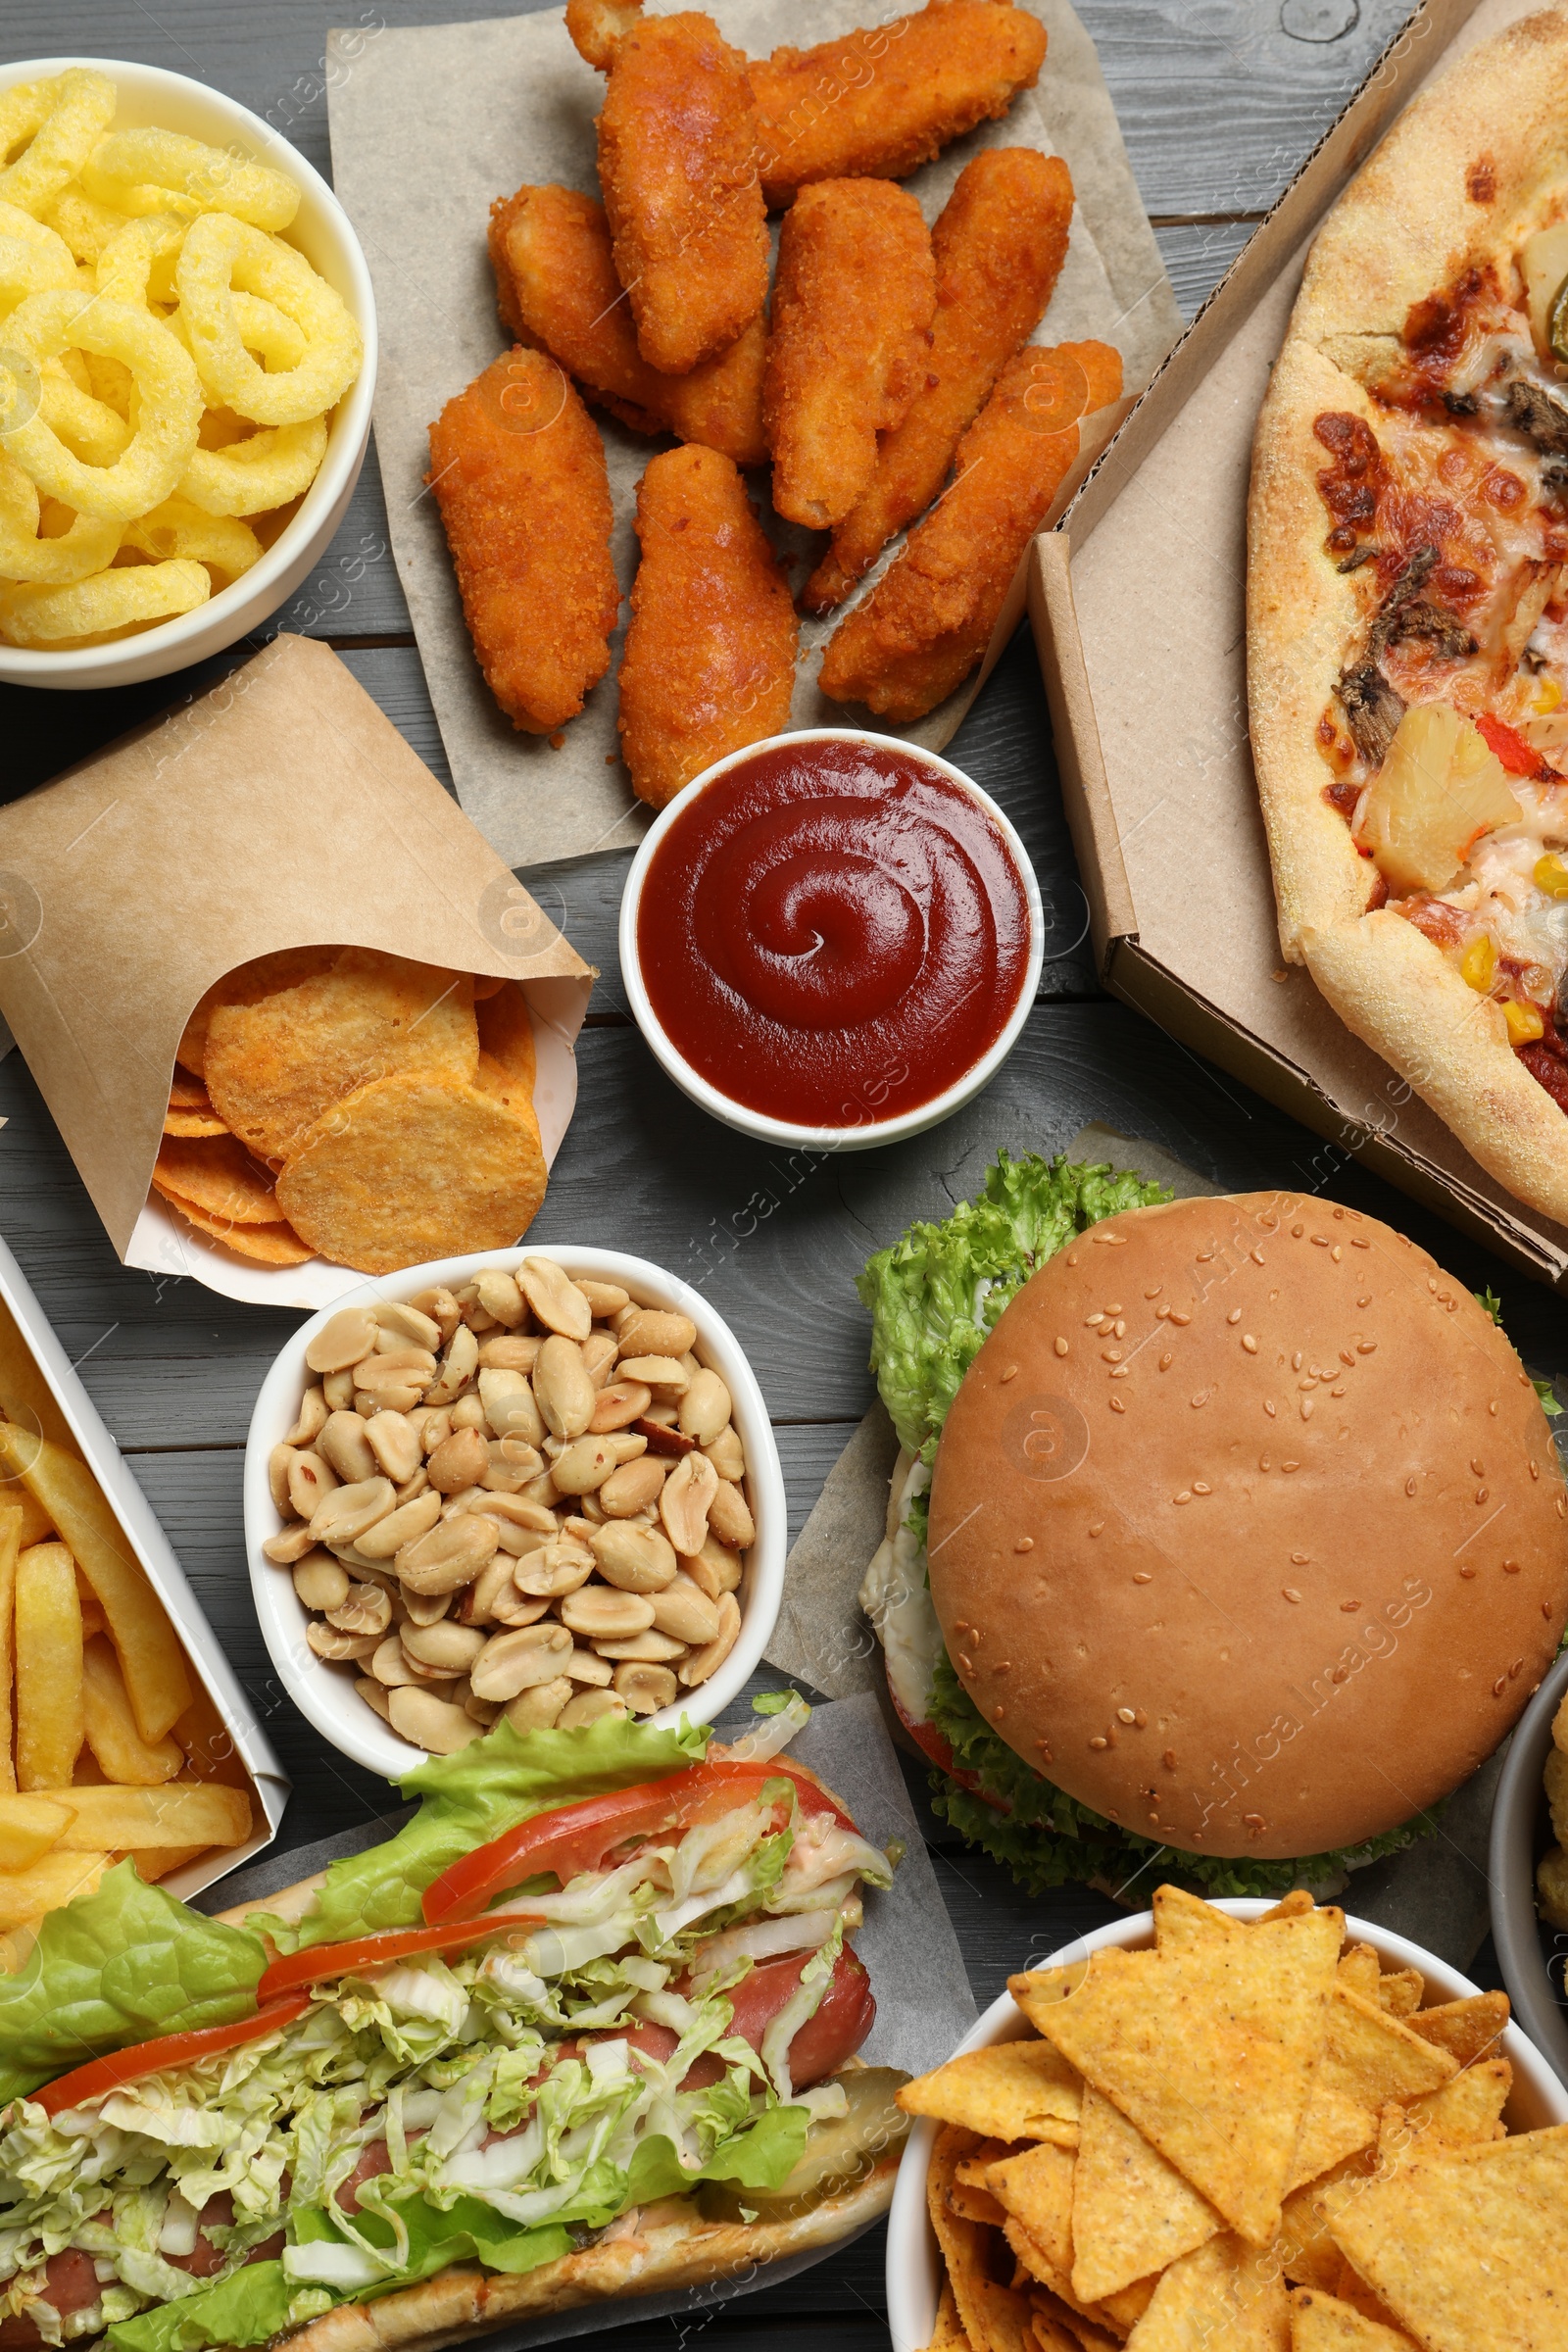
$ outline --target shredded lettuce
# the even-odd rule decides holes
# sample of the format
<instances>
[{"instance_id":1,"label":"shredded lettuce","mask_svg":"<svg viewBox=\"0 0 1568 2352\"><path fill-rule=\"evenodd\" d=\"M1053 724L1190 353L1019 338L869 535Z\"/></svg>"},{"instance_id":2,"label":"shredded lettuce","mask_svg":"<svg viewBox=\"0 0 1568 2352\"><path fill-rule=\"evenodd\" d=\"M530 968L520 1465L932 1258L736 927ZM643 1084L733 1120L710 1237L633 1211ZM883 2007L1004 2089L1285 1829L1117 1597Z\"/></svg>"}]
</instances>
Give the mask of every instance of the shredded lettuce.
<instances>
[{"instance_id":1,"label":"shredded lettuce","mask_svg":"<svg viewBox=\"0 0 1568 2352\"><path fill-rule=\"evenodd\" d=\"M1005 1306L1031 1275L1066 1242L1105 1215L1170 1200L1170 1189L1102 1165L1078 1165L1029 1154L1013 1162L1004 1151L988 1173L982 1193L941 1223L915 1222L898 1243L872 1256L856 1286L873 1320L871 1366L902 1445L930 1461L941 1427L965 1372Z\"/></svg>"}]
</instances>

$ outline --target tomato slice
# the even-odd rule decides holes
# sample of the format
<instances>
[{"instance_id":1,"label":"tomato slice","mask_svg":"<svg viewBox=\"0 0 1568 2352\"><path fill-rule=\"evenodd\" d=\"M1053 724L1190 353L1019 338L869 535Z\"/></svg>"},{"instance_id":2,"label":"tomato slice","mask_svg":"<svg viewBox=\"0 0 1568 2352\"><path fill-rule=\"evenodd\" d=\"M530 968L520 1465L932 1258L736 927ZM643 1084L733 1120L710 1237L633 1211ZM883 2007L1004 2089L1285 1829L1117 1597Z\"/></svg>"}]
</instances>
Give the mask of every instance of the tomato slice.
<instances>
[{"instance_id":1,"label":"tomato slice","mask_svg":"<svg viewBox=\"0 0 1568 2352\"><path fill-rule=\"evenodd\" d=\"M27 2095L52 2116L148 2075L198 2060L267 2034L292 2022L309 2007L309 1995L301 1993L261 2006L251 2017L230 2024L159 2037L92 2060Z\"/></svg>"},{"instance_id":2,"label":"tomato slice","mask_svg":"<svg viewBox=\"0 0 1568 2352\"><path fill-rule=\"evenodd\" d=\"M273 1961L258 1984L258 1999L265 2001L296 1987L338 1976L378 1968L404 1957L466 1946L514 1928L529 1928L543 1924L539 1917L518 1911L415 1929L391 1931L342 1942L301 1950Z\"/></svg>"},{"instance_id":3,"label":"tomato slice","mask_svg":"<svg viewBox=\"0 0 1568 2352\"><path fill-rule=\"evenodd\" d=\"M816 1784L778 1759L753 1763L721 1761L691 1766L658 1782L638 1785L539 1814L457 1861L424 1891L423 1915L431 1924L476 1916L499 1895L533 1876L554 1872L562 1886L580 1873L601 1868L606 1854L631 1839L694 1825L710 1812L722 1811L756 1793L766 1780L791 1780L804 1813L830 1813L846 1830L856 1830L850 1816Z\"/></svg>"},{"instance_id":4,"label":"tomato slice","mask_svg":"<svg viewBox=\"0 0 1568 2352\"><path fill-rule=\"evenodd\" d=\"M1475 721L1478 731L1506 772L1519 777L1534 777L1543 765L1542 757L1515 729L1490 714L1484 713L1477 716Z\"/></svg>"}]
</instances>

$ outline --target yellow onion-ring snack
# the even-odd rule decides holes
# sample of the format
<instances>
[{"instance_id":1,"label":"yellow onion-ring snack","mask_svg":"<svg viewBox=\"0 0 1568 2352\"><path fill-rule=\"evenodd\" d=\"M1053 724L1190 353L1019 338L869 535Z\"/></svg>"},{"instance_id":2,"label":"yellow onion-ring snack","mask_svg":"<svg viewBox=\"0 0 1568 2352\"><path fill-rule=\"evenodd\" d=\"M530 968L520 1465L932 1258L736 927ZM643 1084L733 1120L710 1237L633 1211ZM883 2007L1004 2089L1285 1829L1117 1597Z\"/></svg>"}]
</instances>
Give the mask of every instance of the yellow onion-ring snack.
<instances>
[{"instance_id":1,"label":"yellow onion-ring snack","mask_svg":"<svg viewBox=\"0 0 1568 2352\"><path fill-rule=\"evenodd\" d=\"M128 423L130 399L134 380L122 361L94 353L79 355L86 363L90 390L95 398Z\"/></svg>"},{"instance_id":2,"label":"yellow onion-ring snack","mask_svg":"<svg viewBox=\"0 0 1568 2352\"><path fill-rule=\"evenodd\" d=\"M228 215L208 214L191 224L175 270L181 310L195 362L211 400L269 427L301 423L333 406L357 375L363 359L363 340L348 308L300 253ZM233 282L243 291L265 297L296 321L307 338L307 351L297 367L270 374L247 353L229 296Z\"/></svg>"},{"instance_id":3,"label":"yellow onion-ring snack","mask_svg":"<svg viewBox=\"0 0 1568 2352\"><path fill-rule=\"evenodd\" d=\"M70 584L109 567L121 541L121 525L115 522L77 514L63 536L39 538L40 502L34 485L14 461L0 454L0 577L12 582L53 586Z\"/></svg>"},{"instance_id":4,"label":"yellow onion-ring snack","mask_svg":"<svg viewBox=\"0 0 1568 2352\"><path fill-rule=\"evenodd\" d=\"M290 317L263 297L232 290L229 297L242 343L247 350L258 354L274 368L291 368L297 366L308 348L305 334ZM188 323L177 308L165 322L190 348Z\"/></svg>"},{"instance_id":5,"label":"yellow onion-ring snack","mask_svg":"<svg viewBox=\"0 0 1568 2352\"><path fill-rule=\"evenodd\" d=\"M62 251L73 260L69 246L55 229L15 204L0 200L0 236L17 237L41 245L53 251Z\"/></svg>"},{"instance_id":6,"label":"yellow onion-ring snack","mask_svg":"<svg viewBox=\"0 0 1568 2352\"><path fill-rule=\"evenodd\" d=\"M42 210L41 220L60 235L79 264L95 267L105 247L122 230L127 216L121 210L98 204L84 194L74 182Z\"/></svg>"},{"instance_id":7,"label":"yellow onion-ring snack","mask_svg":"<svg viewBox=\"0 0 1568 2352\"><path fill-rule=\"evenodd\" d=\"M46 360L74 347L122 361L133 377L137 394L135 430L123 454L108 466L94 467L73 455L40 412L0 432L0 443L39 487L74 510L125 522L148 512L178 486L197 443L203 406L200 382L189 355L162 323L143 309L79 292L60 290L30 295L4 323L4 341L13 354L40 368Z\"/></svg>"},{"instance_id":8,"label":"yellow onion-ring snack","mask_svg":"<svg viewBox=\"0 0 1568 2352\"><path fill-rule=\"evenodd\" d=\"M173 262L189 223L171 213L157 213L130 220L109 241L98 258L95 288L100 295L146 308L149 304L149 283L155 262Z\"/></svg>"},{"instance_id":9,"label":"yellow onion-ring snack","mask_svg":"<svg viewBox=\"0 0 1568 2352\"><path fill-rule=\"evenodd\" d=\"M117 102L116 85L101 74L76 67L52 79L15 85L0 94L0 160L27 139L26 148L0 172L0 199L36 216L75 178L113 117Z\"/></svg>"},{"instance_id":10,"label":"yellow onion-ring snack","mask_svg":"<svg viewBox=\"0 0 1568 2352\"><path fill-rule=\"evenodd\" d=\"M260 541L246 523L234 517L209 514L176 492L147 514L124 526L121 544L157 561L189 560L215 567L233 579L249 569L264 552ZM0 574L8 567L0 559Z\"/></svg>"},{"instance_id":11,"label":"yellow onion-ring snack","mask_svg":"<svg viewBox=\"0 0 1568 2352\"><path fill-rule=\"evenodd\" d=\"M299 496L314 481L326 448L326 422L320 416L296 424L265 429L245 440L220 448L195 450L177 486L181 494L204 512L216 515L244 515L268 512Z\"/></svg>"},{"instance_id":12,"label":"yellow onion-ring snack","mask_svg":"<svg viewBox=\"0 0 1568 2352\"><path fill-rule=\"evenodd\" d=\"M225 214L266 230L285 228L294 219L301 198L297 186L281 173L186 135L162 128L150 127L118 131L100 140L80 171L81 183L87 196L136 216L168 209Z\"/></svg>"},{"instance_id":13,"label":"yellow onion-ring snack","mask_svg":"<svg viewBox=\"0 0 1568 2352\"><path fill-rule=\"evenodd\" d=\"M54 587L13 586L0 582L0 638L18 647L44 647L108 636L126 628L177 616L208 601L212 592L210 575L202 564L190 560L109 568L70 585Z\"/></svg>"},{"instance_id":14,"label":"yellow onion-ring snack","mask_svg":"<svg viewBox=\"0 0 1568 2352\"><path fill-rule=\"evenodd\" d=\"M61 358L47 362L40 373L39 413L46 423L73 454L93 467L106 467L123 455L132 435L127 418L81 387L73 373L67 370Z\"/></svg>"},{"instance_id":15,"label":"yellow onion-ring snack","mask_svg":"<svg viewBox=\"0 0 1568 2352\"><path fill-rule=\"evenodd\" d=\"M61 240L55 239L53 247L22 236L0 233L0 326L4 314L30 294L60 288L75 288L77 284L76 267Z\"/></svg>"}]
</instances>

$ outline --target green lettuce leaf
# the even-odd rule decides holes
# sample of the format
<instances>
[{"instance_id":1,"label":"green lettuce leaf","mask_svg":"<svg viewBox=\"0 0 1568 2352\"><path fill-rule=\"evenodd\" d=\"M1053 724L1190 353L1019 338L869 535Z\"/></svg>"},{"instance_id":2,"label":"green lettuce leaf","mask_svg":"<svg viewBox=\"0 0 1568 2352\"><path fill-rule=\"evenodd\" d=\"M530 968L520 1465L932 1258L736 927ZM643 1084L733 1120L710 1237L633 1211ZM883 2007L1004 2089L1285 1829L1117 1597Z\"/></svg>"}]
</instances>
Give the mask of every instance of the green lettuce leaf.
<instances>
[{"instance_id":1,"label":"green lettuce leaf","mask_svg":"<svg viewBox=\"0 0 1568 2352\"><path fill-rule=\"evenodd\" d=\"M16 1975L0 1976L0 2103L94 2056L159 2035L223 2024L250 2014L267 1956L257 1935L195 1913L162 1888L144 1885L131 1861L108 1870L95 1890L46 1915L27 1960Z\"/></svg>"},{"instance_id":2,"label":"green lettuce leaf","mask_svg":"<svg viewBox=\"0 0 1568 2352\"><path fill-rule=\"evenodd\" d=\"M156 2306L107 2328L107 2341L118 2352L204 2352L211 2346L247 2346L264 2342L289 2326L295 2290L286 2279L279 2259L248 2265L220 2283L172 2303Z\"/></svg>"},{"instance_id":3,"label":"green lettuce leaf","mask_svg":"<svg viewBox=\"0 0 1568 2352\"><path fill-rule=\"evenodd\" d=\"M931 1460L935 1442L963 1375L1006 1304L1041 1264L1065 1243L1104 1216L1170 1200L1170 1189L1099 1165L1079 1165L1030 1154L1014 1161L1004 1152L988 1173L982 1193L941 1223L917 1222L893 1247L873 1254L856 1287L873 1321L870 1362L902 1445Z\"/></svg>"},{"instance_id":4,"label":"green lettuce leaf","mask_svg":"<svg viewBox=\"0 0 1568 2352\"><path fill-rule=\"evenodd\" d=\"M483 1739L451 1755L429 1757L399 1784L405 1795L422 1799L418 1815L388 1842L331 1865L312 1910L294 1926L260 1912L252 1917L286 1951L418 1923L424 1888L463 1855L544 1810L666 1776L702 1759L710 1734L685 1720L672 1730L655 1730L633 1718L605 1717L583 1728L517 1733L503 1717Z\"/></svg>"}]
</instances>

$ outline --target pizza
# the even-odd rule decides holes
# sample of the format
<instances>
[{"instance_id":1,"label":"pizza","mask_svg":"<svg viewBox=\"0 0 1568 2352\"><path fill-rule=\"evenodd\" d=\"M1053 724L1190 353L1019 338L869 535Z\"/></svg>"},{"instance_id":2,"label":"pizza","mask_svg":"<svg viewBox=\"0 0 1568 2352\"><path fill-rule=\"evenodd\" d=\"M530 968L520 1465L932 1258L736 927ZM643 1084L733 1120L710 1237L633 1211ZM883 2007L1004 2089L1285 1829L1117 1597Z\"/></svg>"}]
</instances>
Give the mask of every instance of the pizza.
<instances>
[{"instance_id":1,"label":"pizza","mask_svg":"<svg viewBox=\"0 0 1568 2352\"><path fill-rule=\"evenodd\" d=\"M1508 1192L1550 1218L1568 1224L1568 10L1527 16L1460 60L1411 105L1328 216L1316 239L1256 428L1249 516L1248 649L1250 726L1286 959L1303 964L1346 1024L1386 1058Z\"/></svg>"}]
</instances>

